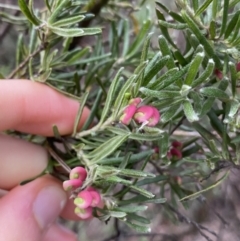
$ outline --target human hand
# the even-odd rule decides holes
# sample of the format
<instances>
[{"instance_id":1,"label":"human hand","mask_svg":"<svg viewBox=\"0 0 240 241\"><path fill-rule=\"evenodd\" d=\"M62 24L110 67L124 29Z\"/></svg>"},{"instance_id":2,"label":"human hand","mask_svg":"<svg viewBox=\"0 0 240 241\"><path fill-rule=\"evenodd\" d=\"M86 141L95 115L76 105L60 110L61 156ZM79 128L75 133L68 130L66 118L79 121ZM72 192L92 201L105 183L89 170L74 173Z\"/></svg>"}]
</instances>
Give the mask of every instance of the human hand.
<instances>
[{"instance_id":1,"label":"human hand","mask_svg":"<svg viewBox=\"0 0 240 241\"><path fill-rule=\"evenodd\" d=\"M17 185L22 181L36 176L46 168L48 160L48 156L46 151L43 147L35 145L31 143L2 134L0 134L0 197L0 234L0 241L45 241L56 240L60 241L65 240L72 241L77 240L73 233L62 227L55 222L57 218L60 214L65 218L76 220L77 218L73 211L73 204L67 198L66 194L63 190L60 182L52 177L47 175L37 179L23 186ZM52 125L57 125L61 135L72 133L74 122L79 107L79 103L62 95L56 91L42 84L25 80L0 80L0 132L9 129L13 129L27 133L49 136L53 135ZM88 109L84 108L82 118L79 123L79 127L82 126L89 113Z\"/></svg>"}]
</instances>

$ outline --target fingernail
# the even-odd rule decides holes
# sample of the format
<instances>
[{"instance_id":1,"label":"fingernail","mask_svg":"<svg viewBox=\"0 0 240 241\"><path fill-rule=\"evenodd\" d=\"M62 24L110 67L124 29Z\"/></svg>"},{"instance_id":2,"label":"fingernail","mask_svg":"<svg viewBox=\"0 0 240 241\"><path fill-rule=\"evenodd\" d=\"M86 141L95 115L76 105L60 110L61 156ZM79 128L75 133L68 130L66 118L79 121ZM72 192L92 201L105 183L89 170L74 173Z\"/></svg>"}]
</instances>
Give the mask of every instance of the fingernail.
<instances>
[{"instance_id":1,"label":"fingernail","mask_svg":"<svg viewBox=\"0 0 240 241\"><path fill-rule=\"evenodd\" d=\"M45 229L46 228L54 222L62 210L66 203L67 199L66 194L63 190L56 186L48 186L50 187L46 187L39 192L33 204L33 213L36 220L41 229Z\"/></svg>"}]
</instances>

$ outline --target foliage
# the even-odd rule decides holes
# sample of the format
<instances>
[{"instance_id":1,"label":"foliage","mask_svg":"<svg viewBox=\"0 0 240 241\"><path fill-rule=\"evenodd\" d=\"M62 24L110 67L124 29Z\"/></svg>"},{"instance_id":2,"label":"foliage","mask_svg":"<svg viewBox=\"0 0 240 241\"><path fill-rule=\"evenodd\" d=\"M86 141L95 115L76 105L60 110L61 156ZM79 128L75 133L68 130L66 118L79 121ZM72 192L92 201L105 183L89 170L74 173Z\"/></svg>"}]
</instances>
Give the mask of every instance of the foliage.
<instances>
[{"instance_id":1,"label":"foliage","mask_svg":"<svg viewBox=\"0 0 240 241\"><path fill-rule=\"evenodd\" d=\"M240 122L238 113L240 102L238 87L239 73L235 65L240 62L240 0L214 0L176 0L178 11L172 12L160 2L156 2L156 18L145 10L143 20L133 13L143 6L145 1L138 2L136 6L126 1L100 1L101 14L95 16L91 13L93 1L45 0L45 7L38 9L34 7L32 1L18 0L19 7L0 4L4 11L0 12L2 20L15 25L18 32L15 66L9 74L1 73L6 78L26 78L43 83L81 102L72 136L60 137L55 126L55 138L40 139L47 146L70 168L81 165L88 170L86 186L92 185L99 189L104 197L106 205L97 216L102 220L106 221L112 217L117 218L138 231L147 232L149 222L144 218L132 213L145 210L145 206L135 206L136 203L163 203L170 194L167 203L176 207L181 203L187 208L191 199L196 198L220 184L228 175L228 169L239 168L240 154L240 139L239 132ZM161 120L156 127L141 127L133 119L128 127L118 122L130 99L141 96L144 105L152 105L161 112ZM77 124L81 115L83 104L91 108L91 114L81 131L77 130ZM177 159L170 155L171 142L178 139L183 145L181 151L182 157ZM66 180L68 174L57 174L56 167L60 165L53 157L49 170L62 180ZM66 153L54 147L54 142L64 143ZM176 34L182 34L184 48L175 38ZM16 16L11 14L11 9L21 10L22 15ZM37 142L39 137L26 135L31 140ZM221 170L226 172L219 177L216 173ZM77 38L81 45L72 45ZM91 22L94 27L85 26ZM96 119L96 125L90 125ZM93 35L89 42L88 35Z\"/></svg>"}]
</instances>

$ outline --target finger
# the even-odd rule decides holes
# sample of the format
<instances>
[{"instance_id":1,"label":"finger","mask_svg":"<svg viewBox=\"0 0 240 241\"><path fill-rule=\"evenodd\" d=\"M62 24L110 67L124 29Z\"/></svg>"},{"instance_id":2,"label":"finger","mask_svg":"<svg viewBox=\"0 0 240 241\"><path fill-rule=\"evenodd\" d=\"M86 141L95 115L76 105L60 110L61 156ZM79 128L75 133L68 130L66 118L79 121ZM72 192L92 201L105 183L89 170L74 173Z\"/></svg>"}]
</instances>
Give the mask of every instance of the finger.
<instances>
[{"instance_id":1,"label":"finger","mask_svg":"<svg viewBox=\"0 0 240 241\"><path fill-rule=\"evenodd\" d=\"M48 156L46 150L40 146L33 144L23 140L11 137L6 135L0 134L0 154L1 158L0 161L0 188L9 190L17 185L21 182L28 179L33 178L40 174L47 167L48 161Z\"/></svg>"},{"instance_id":2,"label":"finger","mask_svg":"<svg viewBox=\"0 0 240 241\"><path fill-rule=\"evenodd\" d=\"M77 236L70 230L59 224L53 224L49 229L46 234L43 240L44 241L77 241Z\"/></svg>"},{"instance_id":3,"label":"finger","mask_svg":"<svg viewBox=\"0 0 240 241\"><path fill-rule=\"evenodd\" d=\"M46 150L40 146L15 138L6 135L0 134L0 154L1 158L0 162L0 197L5 195L7 192L6 190L10 190L16 186L21 182L35 177L41 173L47 167L48 161L48 156ZM74 212L75 207L72 200L68 200L68 203L64 209L62 216L65 218L73 220L80 220ZM60 181L58 185L61 185ZM6 189L2 191L1 189Z\"/></svg>"},{"instance_id":4,"label":"finger","mask_svg":"<svg viewBox=\"0 0 240 241\"><path fill-rule=\"evenodd\" d=\"M66 97L55 90L41 83L33 82L26 80L0 80L0 107L1 111L0 120L0 130L15 129L24 132L49 136L53 135L53 125L57 126L61 135L68 134L72 132L79 105L77 101ZM81 119L79 122L79 128L83 125L89 114L89 109L84 108Z\"/></svg>"},{"instance_id":5,"label":"finger","mask_svg":"<svg viewBox=\"0 0 240 241\"><path fill-rule=\"evenodd\" d=\"M50 226L55 222L58 216L65 205L66 201L66 195L59 184L54 179L49 176L45 176L23 186L18 186L8 193L7 195L0 199L0 214L1 212L0 226L1 240L19 240L19 236L23 241L38 241L42 240ZM14 226L14 232L11 231Z\"/></svg>"}]
</instances>

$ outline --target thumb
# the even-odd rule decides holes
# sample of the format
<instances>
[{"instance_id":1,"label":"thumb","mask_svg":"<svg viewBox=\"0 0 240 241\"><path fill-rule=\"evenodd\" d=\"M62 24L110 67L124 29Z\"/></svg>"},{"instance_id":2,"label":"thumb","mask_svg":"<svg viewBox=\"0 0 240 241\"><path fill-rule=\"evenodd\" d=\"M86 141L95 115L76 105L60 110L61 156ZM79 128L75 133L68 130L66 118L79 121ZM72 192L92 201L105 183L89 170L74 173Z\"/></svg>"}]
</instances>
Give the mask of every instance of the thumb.
<instances>
[{"instance_id":1,"label":"thumb","mask_svg":"<svg viewBox=\"0 0 240 241\"><path fill-rule=\"evenodd\" d=\"M45 176L23 186L18 186L11 190L7 195L0 199L0 226L1 240L8 241L15 241L19 240L30 241L38 241L42 240L50 226L54 223L57 218L64 207L66 203L67 198L65 193L55 179L49 176Z\"/></svg>"}]
</instances>

